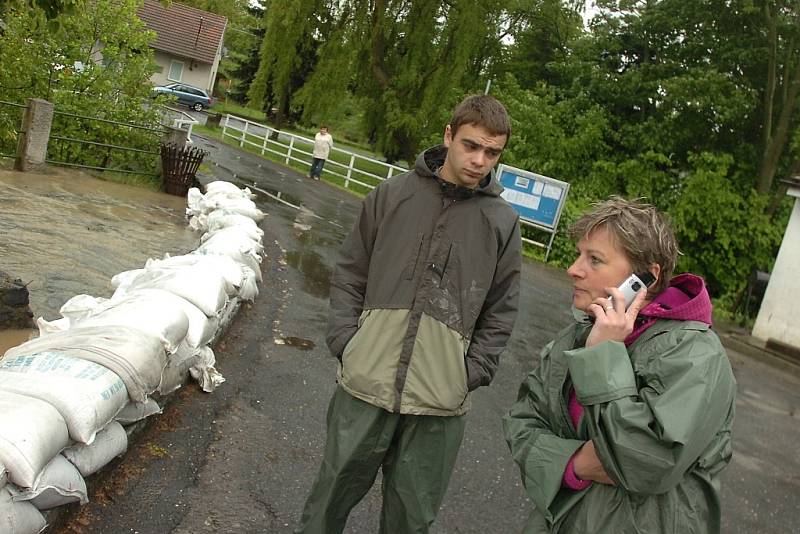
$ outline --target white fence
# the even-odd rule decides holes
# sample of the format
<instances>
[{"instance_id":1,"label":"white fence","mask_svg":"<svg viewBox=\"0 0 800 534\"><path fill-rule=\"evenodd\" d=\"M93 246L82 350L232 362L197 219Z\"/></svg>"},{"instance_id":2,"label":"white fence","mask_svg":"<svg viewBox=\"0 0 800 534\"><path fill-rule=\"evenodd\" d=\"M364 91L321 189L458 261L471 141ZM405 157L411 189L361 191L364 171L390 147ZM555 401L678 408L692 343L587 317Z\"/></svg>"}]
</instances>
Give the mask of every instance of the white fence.
<instances>
[{"instance_id":1,"label":"white fence","mask_svg":"<svg viewBox=\"0 0 800 534\"><path fill-rule=\"evenodd\" d=\"M187 131L187 142L191 144L193 141L191 137L193 126L199 124L199 121L184 111L182 110L167 106L162 106L165 111L164 115L167 119L172 121L171 124L172 127L182 129Z\"/></svg>"},{"instance_id":2,"label":"white fence","mask_svg":"<svg viewBox=\"0 0 800 534\"><path fill-rule=\"evenodd\" d=\"M223 125L223 135L237 140L241 148L246 144L259 150L261 155L268 153L284 158L286 166L293 162L311 166L314 140L228 114ZM344 155L349 162L345 164L330 158L326 160L324 172L343 178L346 189L353 183L371 189L375 187L374 183L364 182L367 177L380 181L386 180L392 176L407 171L405 168L383 162L367 156L334 147L331 151ZM366 170L357 164L368 162L370 167L386 170L379 175Z\"/></svg>"}]
</instances>

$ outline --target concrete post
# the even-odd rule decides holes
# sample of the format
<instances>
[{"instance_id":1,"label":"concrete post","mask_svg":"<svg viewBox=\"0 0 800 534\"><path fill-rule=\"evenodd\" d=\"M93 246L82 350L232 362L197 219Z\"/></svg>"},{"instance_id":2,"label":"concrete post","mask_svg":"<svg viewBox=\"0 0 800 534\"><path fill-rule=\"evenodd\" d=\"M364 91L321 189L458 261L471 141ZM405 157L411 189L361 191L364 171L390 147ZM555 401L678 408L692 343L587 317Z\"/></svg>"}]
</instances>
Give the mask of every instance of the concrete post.
<instances>
[{"instance_id":1,"label":"concrete post","mask_svg":"<svg viewBox=\"0 0 800 534\"><path fill-rule=\"evenodd\" d=\"M162 143L167 144L171 143L183 148L187 145L188 139L188 131L176 127L166 126L167 132L162 139ZM164 174L161 157L158 158L156 173L163 178Z\"/></svg>"},{"instance_id":2,"label":"concrete post","mask_svg":"<svg viewBox=\"0 0 800 534\"><path fill-rule=\"evenodd\" d=\"M165 135L162 141L167 144L172 143L176 144L180 147L184 147L188 141L188 131L180 128L171 127L167 127L168 132Z\"/></svg>"},{"instance_id":3,"label":"concrete post","mask_svg":"<svg viewBox=\"0 0 800 534\"><path fill-rule=\"evenodd\" d=\"M22 129L19 139L15 164L15 169L24 172L40 170L45 164L48 142L51 129L54 107L52 103L41 99L29 99L23 118Z\"/></svg>"}]
</instances>

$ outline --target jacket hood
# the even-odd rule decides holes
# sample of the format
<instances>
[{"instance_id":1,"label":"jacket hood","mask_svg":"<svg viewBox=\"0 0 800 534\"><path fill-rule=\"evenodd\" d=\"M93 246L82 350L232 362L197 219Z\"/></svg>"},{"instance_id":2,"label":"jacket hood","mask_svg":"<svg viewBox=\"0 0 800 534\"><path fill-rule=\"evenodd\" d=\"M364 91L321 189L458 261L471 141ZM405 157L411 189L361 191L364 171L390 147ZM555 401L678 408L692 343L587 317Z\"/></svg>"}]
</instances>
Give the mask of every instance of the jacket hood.
<instances>
[{"instance_id":1,"label":"jacket hood","mask_svg":"<svg viewBox=\"0 0 800 534\"><path fill-rule=\"evenodd\" d=\"M640 311L633 331L623 342L629 346L658 319L667 319L687 321L697 321L712 325L712 305L703 279L697 275L686 273L672 278L668 288L655 297L651 302Z\"/></svg>"},{"instance_id":2,"label":"jacket hood","mask_svg":"<svg viewBox=\"0 0 800 534\"><path fill-rule=\"evenodd\" d=\"M421 152L415 161L415 172L420 176L441 179L438 175L437 171L444 163L448 149L443 145L437 145ZM491 196L499 196L504 189L497 179L493 168L488 175L482 180L480 185L475 190L475 192ZM467 189L459 186L456 188Z\"/></svg>"},{"instance_id":3,"label":"jacket hood","mask_svg":"<svg viewBox=\"0 0 800 534\"><path fill-rule=\"evenodd\" d=\"M681 320L693 320L712 325L712 311L713 307L703 279L695 274L685 273L672 278L669 287L657 296L653 301L640 311L640 315L648 317Z\"/></svg>"}]
</instances>

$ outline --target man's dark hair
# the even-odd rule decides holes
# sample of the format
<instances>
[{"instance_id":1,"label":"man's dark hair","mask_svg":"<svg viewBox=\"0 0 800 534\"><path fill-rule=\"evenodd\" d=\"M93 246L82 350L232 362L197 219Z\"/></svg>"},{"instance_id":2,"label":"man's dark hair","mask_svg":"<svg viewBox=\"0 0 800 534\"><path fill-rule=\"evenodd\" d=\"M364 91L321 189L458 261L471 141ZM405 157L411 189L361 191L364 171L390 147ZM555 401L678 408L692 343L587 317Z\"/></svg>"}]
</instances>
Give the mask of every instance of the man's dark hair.
<instances>
[{"instance_id":1,"label":"man's dark hair","mask_svg":"<svg viewBox=\"0 0 800 534\"><path fill-rule=\"evenodd\" d=\"M472 95L465 98L455 109L449 122L451 134L454 138L460 125L471 124L483 127L493 135L505 135L509 140L511 133L511 122L505 107L496 99L488 95Z\"/></svg>"}]
</instances>

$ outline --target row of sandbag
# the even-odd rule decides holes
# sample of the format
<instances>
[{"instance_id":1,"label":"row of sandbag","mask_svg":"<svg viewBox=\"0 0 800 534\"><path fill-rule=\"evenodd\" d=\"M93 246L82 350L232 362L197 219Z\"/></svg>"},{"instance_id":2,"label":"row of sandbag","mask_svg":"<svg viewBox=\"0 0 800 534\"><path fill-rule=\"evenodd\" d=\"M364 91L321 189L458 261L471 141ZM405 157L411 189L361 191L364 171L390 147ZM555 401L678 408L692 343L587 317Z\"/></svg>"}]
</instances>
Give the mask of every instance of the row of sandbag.
<instances>
[{"instance_id":1,"label":"row of sandbag","mask_svg":"<svg viewBox=\"0 0 800 534\"><path fill-rule=\"evenodd\" d=\"M241 301L252 301L258 294L263 233L256 224L263 216L252 201L250 191L225 182L211 182L204 195L194 188L187 199L190 227L203 232L199 248L187 255L148 260L144 268L120 273L112 278L113 294L109 299L77 294L61 307L62 318L53 321L37 320L40 336L8 351L0 360L0 533L25 534L41 532L47 524L41 512L74 501L85 503L88 497L84 479L126 451L131 424L162 411L152 394L165 395L180 387L190 374L209 393L225 379L214 369L215 359L209 343L217 337Z\"/></svg>"}]
</instances>

